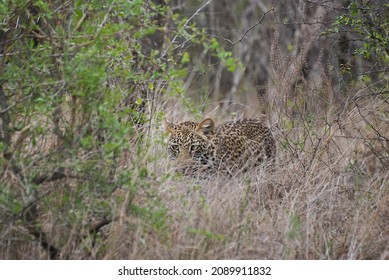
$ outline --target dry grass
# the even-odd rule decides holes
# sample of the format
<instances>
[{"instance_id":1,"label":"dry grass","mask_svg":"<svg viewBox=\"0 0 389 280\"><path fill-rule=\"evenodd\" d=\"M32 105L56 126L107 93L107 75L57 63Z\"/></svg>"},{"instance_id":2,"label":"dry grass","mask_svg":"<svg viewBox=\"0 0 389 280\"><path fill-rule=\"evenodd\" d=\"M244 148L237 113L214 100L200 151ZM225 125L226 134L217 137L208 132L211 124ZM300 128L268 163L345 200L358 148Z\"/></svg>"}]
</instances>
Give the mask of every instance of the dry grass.
<instances>
[{"instance_id":1,"label":"dry grass","mask_svg":"<svg viewBox=\"0 0 389 280\"><path fill-rule=\"evenodd\" d=\"M156 191L167 210L166 222L167 228L157 230L141 220L137 220L126 214L110 226L107 235L107 251L104 258L177 259L384 259L389 257L388 235L389 227L387 221L389 208L388 199L388 176L361 177L346 171L337 174L315 162L309 172L304 172L296 161L287 164L279 164L272 173L261 170L229 180L221 178L204 181L186 178L170 179L158 186Z\"/></svg>"},{"instance_id":2,"label":"dry grass","mask_svg":"<svg viewBox=\"0 0 389 280\"><path fill-rule=\"evenodd\" d=\"M148 166L148 177L134 171L134 181L138 183L136 190L124 188L115 192L107 201L115 219L99 231L97 238L85 238L80 242L75 242L85 228L73 227L58 218L58 212L45 211L41 218L43 228L49 239L56 244L62 244L59 258L86 259L389 259L389 172L382 160L387 160L387 150L376 144L376 148L366 149L365 141L348 135L357 131L361 135L368 130L355 120L356 116L350 114L354 120L342 119L347 125L341 128L336 125L325 131L318 125L311 128L310 141L305 141L304 148L293 150L291 138L304 139L303 130L287 133L273 126L278 142L277 163L270 168L263 168L228 179L216 176L207 180L181 177L174 173L174 166L168 160L163 141L164 136L157 122L150 132L150 141L154 143L140 159L131 154L123 156L122 167L134 166L136 160L138 166ZM47 254L19 223L10 223L7 228L2 230L0 249L2 259L47 259ZM100 199L93 195L87 205L95 203ZM85 216L86 225L91 217ZM382 125L381 133L387 133Z\"/></svg>"},{"instance_id":3,"label":"dry grass","mask_svg":"<svg viewBox=\"0 0 389 280\"><path fill-rule=\"evenodd\" d=\"M6 205L0 205L0 259L50 259L50 246L55 246L55 259L389 259L389 116L386 72L374 73L375 67L366 62L374 77L373 81L364 83L360 76L350 77L339 68L342 54L330 55L337 47L322 45L314 33L302 25L308 34L293 32L301 35L302 42L286 42L281 29L263 39L264 32L253 32L253 45L247 48L247 69L241 69L221 79L224 65L200 59L198 63L208 69L195 80L196 70L187 77L181 88L170 93L164 75L153 87L146 78L122 88L112 80L110 85L123 92L120 108L112 109L112 113L126 111L140 95L141 105L133 106L127 120L121 120L129 131L127 137L131 147L115 158L104 154L105 130L92 115L82 113L84 99L72 97L61 101L62 119L57 123L52 115L40 116L39 111L25 117L21 109L19 118L30 125L12 134L12 151L18 151L11 160L0 151L0 161L8 166L1 166L0 197ZM164 142L165 136L161 127L162 114L173 122L213 116L217 123L243 117L264 119L276 138L278 149L276 165L227 178L217 176L204 180L175 175L173 163L168 160ZM76 136L93 122L91 135L102 136L98 147L91 139L88 148L82 147L75 141L72 147L63 145L54 131L59 128ZM154 60L151 64L139 62L139 70L128 61L128 71L154 72ZM246 50L245 41L251 40L248 33L232 51ZM308 51L320 50L319 58L309 61ZM21 92L10 94L12 101L18 104ZM126 171L127 181L117 183L121 171ZM145 128L137 113L146 115ZM49 180L55 174L65 175ZM185 96L177 96L179 92L186 92ZM288 29L290 24L281 23ZM316 29L317 23L309 26ZM261 88L254 88L258 82Z\"/></svg>"},{"instance_id":4,"label":"dry grass","mask_svg":"<svg viewBox=\"0 0 389 280\"><path fill-rule=\"evenodd\" d=\"M154 146L149 152L153 155L157 155L159 159L151 168L155 174L159 174L152 184L153 192L157 195L166 211L166 228L155 229L143 220L137 220L125 214L109 227L107 235L107 250L105 258L178 259L389 259L389 225L387 221L389 206L389 173L387 167L380 165L373 166L366 163L369 159L379 161L372 150L357 154L361 142L357 139L348 137L338 128L334 127L328 132L320 134L322 130L319 126L311 129L317 131L316 138L302 150L294 154L280 147L276 166L266 169L260 169L228 179L216 176L207 180L175 176L171 162L167 158L163 145ZM281 138L283 133L278 133L279 143L286 140ZM162 180L160 174L171 175Z\"/></svg>"},{"instance_id":5,"label":"dry grass","mask_svg":"<svg viewBox=\"0 0 389 280\"><path fill-rule=\"evenodd\" d=\"M389 259L389 150L388 143L389 135L386 100L378 98L356 99L338 113L331 115L331 108L315 112L317 116L312 119L300 106L301 99L292 104L283 104L271 99L270 124L278 145L277 161L274 166L251 171L228 179L216 176L207 180L182 177L175 174L173 163L168 160L164 141L166 137L158 118L153 117L153 122L144 134L145 145L140 154L131 150L121 155L117 169L132 170L131 184L115 191L110 197L101 197L94 193L84 194L85 210L74 224L63 218L61 211L71 211L68 205L60 205L65 192L76 188L78 181L71 178L42 185L41 192L50 197L49 204L38 205L39 219L48 240L60 250L58 258L65 259ZM17 220L1 222L0 259L48 259L48 253L42 249L39 240L33 237L24 224ZM105 202L104 209L109 208L113 218L95 234L88 233L87 226L101 220L94 205ZM246 115L263 118L246 109L232 114L209 109L207 116L215 116L218 122ZM192 119L177 106L166 114L172 121ZM313 97L311 102L303 99L304 108L312 106L311 111L321 110ZM22 194L24 189L17 179L10 176L8 185L18 185ZM165 109L170 103L164 101L150 111L157 112ZM42 154L50 150L49 140L42 146Z\"/></svg>"}]
</instances>

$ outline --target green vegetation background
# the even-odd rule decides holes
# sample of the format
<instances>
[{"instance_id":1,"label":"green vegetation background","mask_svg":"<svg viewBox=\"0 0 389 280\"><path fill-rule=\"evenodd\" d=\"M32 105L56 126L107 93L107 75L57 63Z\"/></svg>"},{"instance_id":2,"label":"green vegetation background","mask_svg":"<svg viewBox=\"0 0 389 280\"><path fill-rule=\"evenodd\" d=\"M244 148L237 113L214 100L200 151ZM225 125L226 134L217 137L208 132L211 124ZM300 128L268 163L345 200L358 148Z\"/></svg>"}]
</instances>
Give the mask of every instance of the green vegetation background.
<instances>
[{"instance_id":1,"label":"green vegetation background","mask_svg":"<svg viewBox=\"0 0 389 280\"><path fill-rule=\"evenodd\" d=\"M384 1L300 1L142 1L136 0L62 1L0 0L0 259L98 259L145 258L196 259L217 258L326 259L389 259L388 237L389 195L389 108L388 95L389 35L389 4ZM244 176L225 182L221 179L203 182L182 178L174 174L166 155L161 121L166 117L175 120L200 119L205 115L217 116L218 121L245 116L261 118L263 113L276 136L278 148L278 166L272 174L260 173L250 177Z\"/></svg>"}]
</instances>

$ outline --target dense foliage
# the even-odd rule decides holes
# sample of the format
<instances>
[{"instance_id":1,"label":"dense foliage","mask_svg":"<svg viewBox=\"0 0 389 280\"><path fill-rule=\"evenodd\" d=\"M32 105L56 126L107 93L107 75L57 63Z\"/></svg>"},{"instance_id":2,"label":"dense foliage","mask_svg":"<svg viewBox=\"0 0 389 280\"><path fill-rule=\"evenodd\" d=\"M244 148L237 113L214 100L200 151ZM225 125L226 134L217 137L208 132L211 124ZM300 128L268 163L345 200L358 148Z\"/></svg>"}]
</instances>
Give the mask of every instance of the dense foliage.
<instances>
[{"instance_id":1,"label":"dense foliage","mask_svg":"<svg viewBox=\"0 0 389 280\"><path fill-rule=\"evenodd\" d=\"M211 214L211 198L198 192L203 187L200 182L183 183L166 168L160 124L165 115L176 117L189 112L194 117L221 109L220 117L242 115L251 110L258 116L258 107L265 108L279 142L281 168L286 170L276 174L300 174L320 196L324 191L314 187L320 180L313 175L315 170L330 170L323 177L348 196L357 196L359 205L367 201L386 212L387 178L389 162L388 131L389 4L384 1L338 1L346 3L329 4L325 1L187 1L145 1L141 0L63 1L0 0L0 258L84 259L89 258L153 258L147 252L154 243L172 253L178 251L175 238L189 239L186 250L162 257L197 258L214 257L207 254L227 250L222 256L238 257L246 245L256 239L249 227L255 225L253 212L245 216L249 221L234 233L219 233L211 224L201 225ZM320 238L315 241L316 254L310 249L304 254L290 244L303 236L304 215L284 207L288 221L283 240L288 243L278 258L382 258L389 249L380 245L375 254L361 249L356 255L345 253L349 240L340 238L332 242ZM279 176L264 182L261 178L238 181L242 197L237 195L238 207L230 212L240 223L251 202L249 186L267 184L284 191L283 195L264 192L272 202L285 198L290 188ZM192 207L198 211L187 219L182 216L190 204L199 202ZM388 238L385 226L381 231L380 244ZM345 237L338 225L328 223L336 228L334 235ZM357 195L369 183L369 194ZM123 236L128 236L125 248L119 246ZM318 202L318 209L329 207L323 200ZM185 189L189 183L194 194L188 190L175 192L177 188ZM370 234L360 234L374 241L376 232ZM198 240L201 248L188 252ZM228 241L235 246L233 252L227 251ZM332 183L340 176L345 183ZM274 209L260 201L264 209ZM296 178L295 186L304 184ZM193 224L184 226L185 222L193 220ZM338 172L340 163L345 173ZM193 202L185 195L193 195Z\"/></svg>"}]
</instances>

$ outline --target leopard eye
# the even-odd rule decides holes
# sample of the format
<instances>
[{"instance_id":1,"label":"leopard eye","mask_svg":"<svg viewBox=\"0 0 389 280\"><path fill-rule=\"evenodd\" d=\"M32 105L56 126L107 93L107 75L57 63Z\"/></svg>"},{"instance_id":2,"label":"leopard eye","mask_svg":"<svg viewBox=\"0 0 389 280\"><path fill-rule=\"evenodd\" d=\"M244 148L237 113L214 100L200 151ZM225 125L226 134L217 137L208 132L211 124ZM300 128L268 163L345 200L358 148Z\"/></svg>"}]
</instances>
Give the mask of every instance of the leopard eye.
<instances>
[{"instance_id":1,"label":"leopard eye","mask_svg":"<svg viewBox=\"0 0 389 280\"><path fill-rule=\"evenodd\" d=\"M174 151L179 152L179 145L177 144L171 144L170 147L170 149Z\"/></svg>"},{"instance_id":2,"label":"leopard eye","mask_svg":"<svg viewBox=\"0 0 389 280\"><path fill-rule=\"evenodd\" d=\"M190 153L195 152L199 150L200 146L198 143L193 143L195 144L191 144L189 148L189 151L192 152Z\"/></svg>"},{"instance_id":3,"label":"leopard eye","mask_svg":"<svg viewBox=\"0 0 389 280\"><path fill-rule=\"evenodd\" d=\"M171 158L173 159L177 157L180 151L179 145L175 143L170 143L168 148L168 152L170 157Z\"/></svg>"},{"instance_id":4,"label":"leopard eye","mask_svg":"<svg viewBox=\"0 0 389 280\"><path fill-rule=\"evenodd\" d=\"M176 149L180 148L179 147L179 145L177 143L173 142L174 143L170 143L170 146L175 148Z\"/></svg>"}]
</instances>

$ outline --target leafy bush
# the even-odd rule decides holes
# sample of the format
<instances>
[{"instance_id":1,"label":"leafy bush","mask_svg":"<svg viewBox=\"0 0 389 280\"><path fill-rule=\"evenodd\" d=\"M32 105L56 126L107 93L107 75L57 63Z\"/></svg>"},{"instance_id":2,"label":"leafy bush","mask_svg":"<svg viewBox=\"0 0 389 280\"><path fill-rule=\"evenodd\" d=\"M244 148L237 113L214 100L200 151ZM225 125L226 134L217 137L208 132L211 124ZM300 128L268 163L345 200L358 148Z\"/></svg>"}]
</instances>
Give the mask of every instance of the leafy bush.
<instances>
[{"instance_id":1,"label":"leafy bush","mask_svg":"<svg viewBox=\"0 0 389 280\"><path fill-rule=\"evenodd\" d=\"M0 258L28 259L195 258L387 258L387 188L388 144L387 45L387 5L379 6L372 0L367 8L355 1L335 19L322 11L333 5L299 5L301 12L291 13L296 1L237 1L206 1L201 7L197 1L188 1L181 7L177 1L106 0L102 1L56 1L2 0L0 7ZM235 101L237 92L247 93L251 89L269 111L279 146L278 165L269 174L263 170L226 181L222 178L200 181L173 176L161 147L163 134L158 127L166 111L175 116L179 104L188 114L198 116L208 109L215 113L215 106L208 106L209 96L214 90L228 107ZM358 45L349 64L373 66L373 72L361 71L362 78L344 79L352 72L346 62L333 76L326 74L337 68L343 53L334 47L320 55L313 35L307 38L300 34L319 34L316 25L300 24L308 20L312 18L335 23L323 35L340 34ZM337 52L335 59L320 59ZM337 91L338 81L347 85ZM225 109L225 113L246 114ZM246 108L256 107L253 101Z\"/></svg>"}]
</instances>

